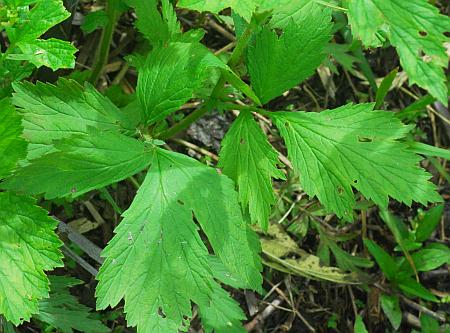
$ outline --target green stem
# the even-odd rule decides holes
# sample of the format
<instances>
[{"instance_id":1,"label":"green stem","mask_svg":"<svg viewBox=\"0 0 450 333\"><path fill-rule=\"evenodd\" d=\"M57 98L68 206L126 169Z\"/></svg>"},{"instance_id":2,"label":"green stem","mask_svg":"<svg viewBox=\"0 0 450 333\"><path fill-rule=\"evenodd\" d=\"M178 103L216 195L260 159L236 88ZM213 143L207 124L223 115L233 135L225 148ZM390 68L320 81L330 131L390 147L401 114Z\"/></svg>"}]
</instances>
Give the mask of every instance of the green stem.
<instances>
[{"instance_id":1,"label":"green stem","mask_svg":"<svg viewBox=\"0 0 450 333\"><path fill-rule=\"evenodd\" d=\"M208 100L204 104L203 106L190 114L182 120L167 130L157 135L158 139L165 140L172 137L176 134L184 130L208 112L210 108L209 109L210 102L218 98L221 93L226 80L225 76L221 74L221 76L214 88L212 93ZM254 24L250 23L237 43L227 64L232 69L238 64L246 48L253 33L255 26Z\"/></svg>"},{"instance_id":2,"label":"green stem","mask_svg":"<svg viewBox=\"0 0 450 333\"><path fill-rule=\"evenodd\" d=\"M106 13L108 18L108 22L102 31L100 42L100 47L96 55L96 58L92 73L89 82L95 85L100 77L102 73L104 68L107 64L109 55L110 47L116 25L117 22L120 16L120 13L116 5L112 4L114 0L109 0L106 4Z\"/></svg>"}]
</instances>

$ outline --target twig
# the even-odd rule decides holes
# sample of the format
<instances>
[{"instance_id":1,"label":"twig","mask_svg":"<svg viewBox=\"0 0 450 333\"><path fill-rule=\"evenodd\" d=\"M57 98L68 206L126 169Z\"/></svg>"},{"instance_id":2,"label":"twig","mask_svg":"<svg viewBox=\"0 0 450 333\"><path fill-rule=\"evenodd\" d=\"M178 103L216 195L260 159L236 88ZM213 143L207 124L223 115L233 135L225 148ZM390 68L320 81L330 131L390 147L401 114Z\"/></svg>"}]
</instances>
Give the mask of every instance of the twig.
<instances>
[{"instance_id":1,"label":"twig","mask_svg":"<svg viewBox=\"0 0 450 333\"><path fill-rule=\"evenodd\" d=\"M174 138L173 141L186 147L196 151L199 153L209 157L213 160L217 162L219 159L219 157L215 154L190 142L180 139L178 139Z\"/></svg>"},{"instance_id":2,"label":"twig","mask_svg":"<svg viewBox=\"0 0 450 333\"><path fill-rule=\"evenodd\" d=\"M66 234L69 240L76 244L90 257L98 263L101 264L105 261L100 255L102 249L93 243L88 239L74 230L66 223L57 219L59 221L58 230L62 233Z\"/></svg>"},{"instance_id":3,"label":"twig","mask_svg":"<svg viewBox=\"0 0 450 333\"><path fill-rule=\"evenodd\" d=\"M208 25L226 38L233 42L236 41L236 37L230 32L220 25L210 17L209 16L207 23Z\"/></svg>"},{"instance_id":4,"label":"twig","mask_svg":"<svg viewBox=\"0 0 450 333\"><path fill-rule=\"evenodd\" d=\"M445 323L446 319L444 315L439 314L429 309L424 306L413 301L402 295L400 295L401 300L407 305L411 308L423 313L443 323Z\"/></svg>"},{"instance_id":5,"label":"twig","mask_svg":"<svg viewBox=\"0 0 450 333\"><path fill-rule=\"evenodd\" d=\"M98 270L93 267L89 263L79 256L74 252L65 244L63 244L62 251L63 252L65 256L69 257L76 261L78 264L95 277L98 273Z\"/></svg>"},{"instance_id":6,"label":"twig","mask_svg":"<svg viewBox=\"0 0 450 333\"><path fill-rule=\"evenodd\" d=\"M88 210L93 217L99 225L106 224L106 222L97 210L92 203L88 200L89 201L84 201L83 204Z\"/></svg>"},{"instance_id":7,"label":"twig","mask_svg":"<svg viewBox=\"0 0 450 333\"><path fill-rule=\"evenodd\" d=\"M262 323L264 322L264 320L272 314L282 302L282 300L278 298L273 301L258 315L251 321L244 326L246 330L250 332L252 331Z\"/></svg>"}]
</instances>

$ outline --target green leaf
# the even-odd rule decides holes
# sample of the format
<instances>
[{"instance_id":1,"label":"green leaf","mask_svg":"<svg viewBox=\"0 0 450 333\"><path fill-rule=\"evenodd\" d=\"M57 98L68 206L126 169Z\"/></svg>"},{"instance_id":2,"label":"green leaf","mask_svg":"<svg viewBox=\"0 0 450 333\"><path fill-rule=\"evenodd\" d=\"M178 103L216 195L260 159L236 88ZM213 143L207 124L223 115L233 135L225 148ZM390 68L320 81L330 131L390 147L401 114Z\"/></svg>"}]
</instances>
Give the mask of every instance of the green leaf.
<instances>
[{"instance_id":1,"label":"green leaf","mask_svg":"<svg viewBox=\"0 0 450 333\"><path fill-rule=\"evenodd\" d=\"M351 220L355 200L352 188L356 189L379 206L387 207L390 197L409 205L414 201L424 204L428 202L442 201L433 184L427 180L432 177L418 166L419 157L408 150L408 146L400 140L409 132L410 127L403 125L392 113L381 111L372 111L373 104L363 104L355 105L350 104L336 109L318 113L308 112L272 112L271 117L279 129L288 149L288 156L292 162L295 170L299 173L302 187L309 196L317 196L328 211L333 211L340 217Z\"/></svg>"},{"instance_id":2,"label":"green leaf","mask_svg":"<svg viewBox=\"0 0 450 333\"><path fill-rule=\"evenodd\" d=\"M450 264L450 251L449 247L443 244L437 244L433 243L422 249L412 254L411 256L417 270L418 271L424 272L433 270L445 264ZM400 270L405 271L409 271L409 264L405 261L401 264Z\"/></svg>"},{"instance_id":3,"label":"green leaf","mask_svg":"<svg viewBox=\"0 0 450 333\"><path fill-rule=\"evenodd\" d=\"M176 332L183 327L188 327L191 316L191 301L198 304L200 308L209 307L214 297L214 291L218 286L209 263L209 253L198 232L198 227L192 220L193 214L206 235L213 250L233 276L240 280L245 287L259 290L262 280L259 272L261 268L258 255L260 249L256 235L250 230L243 219L232 180L219 175L216 171L184 155L155 148L155 159L149 168L147 176L129 209L123 214L124 219L115 230L116 235L101 254L106 258L98 276L99 282L97 289L97 307L103 309L109 305L114 306L124 297L128 326L138 326L139 332Z\"/></svg>"},{"instance_id":4,"label":"green leaf","mask_svg":"<svg viewBox=\"0 0 450 333\"><path fill-rule=\"evenodd\" d=\"M388 93L391 88L393 82L396 77L398 72L398 68L393 69L389 74L384 77L377 91L375 101L376 101L375 105L375 109L378 109L383 106L384 101Z\"/></svg>"},{"instance_id":5,"label":"green leaf","mask_svg":"<svg viewBox=\"0 0 450 333\"><path fill-rule=\"evenodd\" d=\"M419 297L425 300L436 302L438 302L438 300L434 295L418 282L414 279L408 276L403 275L402 277L398 279L397 284L398 282L398 287L408 294Z\"/></svg>"},{"instance_id":6,"label":"green leaf","mask_svg":"<svg viewBox=\"0 0 450 333\"><path fill-rule=\"evenodd\" d=\"M219 167L223 167L223 173L235 181L239 190L239 199L243 206L249 208L250 215L253 221L257 222L265 230L267 230L271 207L275 202L275 198L272 186L272 178L285 179L284 174L276 167L281 164L278 158L278 154L268 141L264 133L259 126L253 119L252 114L244 111L240 113L239 117L235 120L222 142Z\"/></svg>"},{"instance_id":7,"label":"green leaf","mask_svg":"<svg viewBox=\"0 0 450 333\"><path fill-rule=\"evenodd\" d=\"M21 138L22 131L21 118L16 113L15 109L11 105L9 99L0 100L0 157L1 155L0 164L0 180L10 173L15 166L18 160L26 156L27 143Z\"/></svg>"},{"instance_id":8,"label":"green leaf","mask_svg":"<svg viewBox=\"0 0 450 333\"><path fill-rule=\"evenodd\" d=\"M200 88L209 75L212 68L228 69L226 65L209 51L206 47L199 43L173 43L166 47L158 47L149 53L144 65L140 70L138 79L137 90L137 95L142 106L143 118L147 123L151 123L163 119L172 113L176 111L186 102L193 97L193 93Z\"/></svg>"},{"instance_id":9,"label":"green leaf","mask_svg":"<svg viewBox=\"0 0 450 333\"><path fill-rule=\"evenodd\" d=\"M380 215L382 219L386 224L394 236L397 243L400 247L415 273L416 273L416 268L409 252L413 248L414 244L413 240L410 239L410 235L406 226L401 219L396 216L392 214L387 210L381 210Z\"/></svg>"},{"instance_id":10,"label":"green leaf","mask_svg":"<svg viewBox=\"0 0 450 333\"><path fill-rule=\"evenodd\" d=\"M102 324L100 320L93 318L90 308L80 303L74 296L70 294L69 288L83 282L73 278L62 276L49 276L50 282L50 291L49 298L39 301L39 312L34 317L39 320L48 324L57 329L63 333L73 333L73 330L88 333L105 333L110 332L110 329Z\"/></svg>"},{"instance_id":11,"label":"green leaf","mask_svg":"<svg viewBox=\"0 0 450 333\"><path fill-rule=\"evenodd\" d=\"M450 18L439 14L439 9L424 0L412 0L406 2L402 0L368 0L366 1L348 1L348 9L349 21L356 36L362 39L363 43L368 46L380 46L380 41L377 35L379 30L383 30L387 35L390 41L397 49L402 66L408 74L411 84L417 83L421 87L427 90L446 106L448 102L446 81L444 70L448 65L448 57L444 44L450 40L444 33L450 31Z\"/></svg>"},{"instance_id":12,"label":"green leaf","mask_svg":"<svg viewBox=\"0 0 450 333\"><path fill-rule=\"evenodd\" d=\"M260 4L258 11L272 11L272 16L270 20L270 26L273 28L284 29L292 22L303 22L310 14L319 8L324 8L318 5L321 3L326 3L326 1L314 0L257 0Z\"/></svg>"},{"instance_id":13,"label":"green leaf","mask_svg":"<svg viewBox=\"0 0 450 333\"><path fill-rule=\"evenodd\" d=\"M201 12L208 11L213 13L217 13L221 11L226 8L231 8L238 14L248 21L250 21L252 15L256 8L258 0L216 0L212 1L196 0L181 0L177 3L179 7L186 8L199 11Z\"/></svg>"},{"instance_id":14,"label":"green leaf","mask_svg":"<svg viewBox=\"0 0 450 333\"><path fill-rule=\"evenodd\" d=\"M357 333L368 333L362 318L359 314L358 316L357 314L354 326L354 332Z\"/></svg>"},{"instance_id":15,"label":"green leaf","mask_svg":"<svg viewBox=\"0 0 450 333\"><path fill-rule=\"evenodd\" d=\"M39 300L48 297L49 282L44 272L62 266L60 249L61 243L54 231L57 225L56 221L48 216L46 211L36 206L33 198L21 196L6 192L0 192L0 261L2 266L0 282L0 314L4 315L6 319L17 325L30 319L31 315L37 312Z\"/></svg>"},{"instance_id":16,"label":"green leaf","mask_svg":"<svg viewBox=\"0 0 450 333\"><path fill-rule=\"evenodd\" d=\"M445 205L441 204L430 209L422 216L418 220L418 226L415 232L416 241L421 242L426 241L431 235L441 220Z\"/></svg>"},{"instance_id":17,"label":"green leaf","mask_svg":"<svg viewBox=\"0 0 450 333\"><path fill-rule=\"evenodd\" d=\"M291 19L297 20L307 9L311 5L321 4L326 5L331 5L328 1L312 0L227 0L205 1L203 0L181 0L177 3L179 7L200 11L200 12L207 11L214 13L218 13L226 8L231 8L236 13L249 22L251 19L254 12L272 11L273 13L272 23L274 26L281 27Z\"/></svg>"},{"instance_id":18,"label":"green leaf","mask_svg":"<svg viewBox=\"0 0 450 333\"><path fill-rule=\"evenodd\" d=\"M68 18L71 14L64 7L63 1L59 0L38 0L31 10L27 14L26 18L18 25L15 25L6 29L10 42L14 44L19 42L32 41L38 38L52 27Z\"/></svg>"},{"instance_id":19,"label":"green leaf","mask_svg":"<svg viewBox=\"0 0 450 333\"><path fill-rule=\"evenodd\" d=\"M341 249L337 243L332 239L325 234L319 227L319 233L321 242L329 248L332 252L335 257L337 266L343 270L358 272L358 267L365 268L369 268L373 266L373 262L366 258L361 257L352 255ZM323 249L320 250L324 251Z\"/></svg>"},{"instance_id":20,"label":"green leaf","mask_svg":"<svg viewBox=\"0 0 450 333\"><path fill-rule=\"evenodd\" d=\"M430 317L425 314L421 314L420 320L421 328L421 332L424 333L440 333L444 332L439 326L439 322L438 322L434 319Z\"/></svg>"},{"instance_id":21,"label":"green leaf","mask_svg":"<svg viewBox=\"0 0 450 333\"><path fill-rule=\"evenodd\" d=\"M440 157L445 159L450 160L450 151L449 149L445 149L415 141L409 141L408 144L411 150L418 154L424 155L428 157Z\"/></svg>"},{"instance_id":22,"label":"green leaf","mask_svg":"<svg viewBox=\"0 0 450 333\"><path fill-rule=\"evenodd\" d=\"M106 10L96 10L98 11L93 11L87 14L84 18L83 22L80 27L85 33L90 33L100 28L102 28L106 26L109 20L109 19L105 11Z\"/></svg>"},{"instance_id":23,"label":"green leaf","mask_svg":"<svg viewBox=\"0 0 450 333\"><path fill-rule=\"evenodd\" d=\"M144 1L140 0L129 0L128 3L135 8L135 11L138 18L135 24L139 31L154 45L156 44L161 45L168 42L176 35L181 35L181 29L180 24L177 20L177 17L172 5L168 0L163 0L161 6L161 14L158 9L159 1L155 0L148 0Z\"/></svg>"},{"instance_id":24,"label":"green leaf","mask_svg":"<svg viewBox=\"0 0 450 333\"><path fill-rule=\"evenodd\" d=\"M401 324L402 318L402 313L400 307L399 300L398 296L392 295L392 296L384 294L382 294L380 298L382 308L387 317L395 330L398 330Z\"/></svg>"},{"instance_id":25,"label":"green leaf","mask_svg":"<svg viewBox=\"0 0 450 333\"><path fill-rule=\"evenodd\" d=\"M99 132L104 131L118 131L125 128L129 129L128 120L112 102L101 94L92 86L88 84L83 87L73 80L60 79L57 85L38 83L34 84L27 82L14 85L13 104L21 108L19 110L23 116L24 136L30 144L29 147L28 160L39 157L53 149L53 141L69 137L74 134L87 133L90 126Z\"/></svg>"},{"instance_id":26,"label":"green leaf","mask_svg":"<svg viewBox=\"0 0 450 333\"><path fill-rule=\"evenodd\" d=\"M71 43L52 38L45 40L39 39L17 43L17 45L22 52L21 54L12 54L8 56L8 59L17 60L25 60L30 62L38 68L44 66L51 68L54 71L61 68L74 68L75 64L75 60L74 53L78 51Z\"/></svg>"},{"instance_id":27,"label":"green leaf","mask_svg":"<svg viewBox=\"0 0 450 333\"><path fill-rule=\"evenodd\" d=\"M395 281L397 273L397 266L395 261L390 255L374 242L368 239L364 239L364 243L367 248L372 256L373 256L388 280Z\"/></svg>"},{"instance_id":28,"label":"green leaf","mask_svg":"<svg viewBox=\"0 0 450 333\"><path fill-rule=\"evenodd\" d=\"M109 132L99 132L93 130L87 134L74 135L66 139L55 143L55 151L33 160L27 165L17 171L14 176L7 179L0 187L21 193L34 195L44 193L47 200L67 196L76 197L94 189L100 188L127 178L141 171L151 162L154 155L150 147L139 141L117 133Z\"/></svg>"},{"instance_id":29,"label":"green leaf","mask_svg":"<svg viewBox=\"0 0 450 333\"><path fill-rule=\"evenodd\" d=\"M245 333L247 332L242 325L241 321L245 320L246 317L236 301L230 297L230 295L224 290L218 286L215 286L213 292L214 292L212 300L208 306L199 307L199 313L206 333L212 333L213 331L216 333Z\"/></svg>"},{"instance_id":30,"label":"green leaf","mask_svg":"<svg viewBox=\"0 0 450 333\"><path fill-rule=\"evenodd\" d=\"M331 37L331 11L327 9L323 10L319 6L307 7L309 11L297 21L290 20L282 34L278 37L277 32L265 26L256 36L253 43L249 46L247 62L253 88L263 104L282 94L297 85L310 76L326 57L325 48Z\"/></svg>"}]
</instances>

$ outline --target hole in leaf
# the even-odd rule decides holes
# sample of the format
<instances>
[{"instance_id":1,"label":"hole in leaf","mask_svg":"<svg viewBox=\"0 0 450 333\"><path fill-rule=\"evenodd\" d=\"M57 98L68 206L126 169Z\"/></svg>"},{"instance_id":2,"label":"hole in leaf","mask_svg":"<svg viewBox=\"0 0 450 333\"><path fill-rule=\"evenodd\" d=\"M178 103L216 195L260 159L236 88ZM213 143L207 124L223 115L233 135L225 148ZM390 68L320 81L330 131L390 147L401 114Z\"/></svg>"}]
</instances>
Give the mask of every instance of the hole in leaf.
<instances>
[{"instance_id":1,"label":"hole in leaf","mask_svg":"<svg viewBox=\"0 0 450 333\"><path fill-rule=\"evenodd\" d=\"M74 187L70 190L72 194L73 193L76 193L77 192L77 188L75 187Z\"/></svg>"},{"instance_id":2,"label":"hole in leaf","mask_svg":"<svg viewBox=\"0 0 450 333\"><path fill-rule=\"evenodd\" d=\"M425 37L429 34L425 31L419 31L419 35L423 37Z\"/></svg>"},{"instance_id":3,"label":"hole in leaf","mask_svg":"<svg viewBox=\"0 0 450 333\"><path fill-rule=\"evenodd\" d=\"M184 204L185 203L181 200L177 200L178 204L179 204L183 206Z\"/></svg>"},{"instance_id":4,"label":"hole in leaf","mask_svg":"<svg viewBox=\"0 0 450 333\"><path fill-rule=\"evenodd\" d=\"M361 142L371 142L373 141L372 138L358 136L358 141Z\"/></svg>"},{"instance_id":5,"label":"hole in leaf","mask_svg":"<svg viewBox=\"0 0 450 333\"><path fill-rule=\"evenodd\" d=\"M163 318L166 318L167 317L165 313L164 312L160 306L158 309L158 315Z\"/></svg>"},{"instance_id":6,"label":"hole in leaf","mask_svg":"<svg viewBox=\"0 0 450 333\"><path fill-rule=\"evenodd\" d=\"M424 52L421 48L418 53L419 57L426 63L428 63L432 61L432 57L424 53Z\"/></svg>"},{"instance_id":7,"label":"hole in leaf","mask_svg":"<svg viewBox=\"0 0 450 333\"><path fill-rule=\"evenodd\" d=\"M240 144L244 144L245 142L245 141L242 137L240 140Z\"/></svg>"}]
</instances>

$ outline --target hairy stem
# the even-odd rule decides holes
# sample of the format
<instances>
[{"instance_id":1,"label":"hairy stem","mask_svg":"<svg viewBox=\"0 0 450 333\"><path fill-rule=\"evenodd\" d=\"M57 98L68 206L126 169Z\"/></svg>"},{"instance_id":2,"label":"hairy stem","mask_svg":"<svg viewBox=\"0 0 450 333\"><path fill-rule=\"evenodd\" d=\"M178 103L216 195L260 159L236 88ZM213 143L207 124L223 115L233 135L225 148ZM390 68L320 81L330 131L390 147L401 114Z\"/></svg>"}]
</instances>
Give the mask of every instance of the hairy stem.
<instances>
[{"instance_id":1,"label":"hairy stem","mask_svg":"<svg viewBox=\"0 0 450 333\"><path fill-rule=\"evenodd\" d=\"M118 20L120 16L120 13L115 4L113 2L116 0L110 0L106 2L106 13L108 18L108 22L102 31L101 36L100 42L100 46L97 52L96 57L91 76L89 82L95 85L100 77L102 73L104 68L107 64L109 55L110 47L116 25Z\"/></svg>"},{"instance_id":2,"label":"hairy stem","mask_svg":"<svg viewBox=\"0 0 450 333\"><path fill-rule=\"evenodd\" d=\"M167 139L184 130L208 112L210 108L209 109L210 102L218 98L221 92L226 81L225 75L221 75L221 76L214 88L210 98L206 101L202 107L196 110L179 122L167 130L156 136L163 140ZM231 68L235 67L239 62L248 43L252 35L255 25L250 23L237 43L227 64Z\"/></svg>"}]
</instances>

